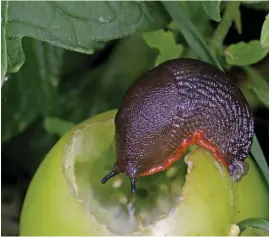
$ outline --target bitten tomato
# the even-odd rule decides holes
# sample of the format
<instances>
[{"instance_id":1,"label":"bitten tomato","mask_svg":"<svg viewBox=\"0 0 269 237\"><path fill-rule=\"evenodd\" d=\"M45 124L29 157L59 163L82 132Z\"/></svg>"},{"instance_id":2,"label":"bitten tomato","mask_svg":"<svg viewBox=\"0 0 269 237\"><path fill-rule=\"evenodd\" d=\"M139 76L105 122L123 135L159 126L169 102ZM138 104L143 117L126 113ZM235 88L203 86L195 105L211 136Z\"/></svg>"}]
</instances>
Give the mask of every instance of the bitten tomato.
<instances>
[{"instance_id":1,"label":"bitten tomato","mask_svg":"<svg viewBox=\"0 0 269 237\"><path fill-rule=\"evenodd\" d=\"M240 183L233 183L226 172L214 160L210 153L200 148L196 148L166 171L151 176L138 178L137 187L137 195L130 194L130 184L128 178L123 175L118 176L104 185L99 181L111 168L115 160L114 127L114 121L115 111L110 111L91 118L77 126L63 137L59 141L47 155L35 175L28 190L23 207L20 226L20 235L27 235L130 235L134 234L143 235L228 235L232 225L246 218L255 217L269 218L269 192L254 162L249 157L250 170Z\"/></svg>"}]
</instances>

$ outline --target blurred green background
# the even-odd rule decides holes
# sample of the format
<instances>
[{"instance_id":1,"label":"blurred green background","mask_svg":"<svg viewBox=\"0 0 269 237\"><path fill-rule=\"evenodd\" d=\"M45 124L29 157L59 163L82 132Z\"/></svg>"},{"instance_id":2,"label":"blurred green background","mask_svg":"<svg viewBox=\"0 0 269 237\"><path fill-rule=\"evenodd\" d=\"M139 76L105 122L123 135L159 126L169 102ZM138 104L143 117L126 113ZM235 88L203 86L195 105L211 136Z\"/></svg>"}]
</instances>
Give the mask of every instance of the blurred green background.
<instances>
[{"instance_id":1,"label":"blurred green background","mask_svg":"<svg viewBox=\"0 0 269 237\"><path fill-rule=\"evenodd\" d=\"M62 135L76 124L98 113L119 107L123 96L127 88L146 71L158 63L170 58L183 57L200 58L199 52L189 45L185 29L190 29L184 20L179 28L172 15L160 2L142 3L127 2L123 3L101 3L93 2L77 3L57 2L54 6L75 17L81 22L87 21L91 23L86 27L77 22L70 22L53 12L53 3L2 2L2 72L2 135L2 235L17 235L20 211L24 196L30 181L43 158ZM269 10L269 2L254 3L223 2L218 5L202 5L198 2L181 2L180 6L186 16L193 24L227 72L232 76L247 98L255 117L255 131L268 164L269 150L269 63L268 48L262 49L259 43L264 22ZM248 43L247 47L242 42Z\"/></svg>"}]
</instances>

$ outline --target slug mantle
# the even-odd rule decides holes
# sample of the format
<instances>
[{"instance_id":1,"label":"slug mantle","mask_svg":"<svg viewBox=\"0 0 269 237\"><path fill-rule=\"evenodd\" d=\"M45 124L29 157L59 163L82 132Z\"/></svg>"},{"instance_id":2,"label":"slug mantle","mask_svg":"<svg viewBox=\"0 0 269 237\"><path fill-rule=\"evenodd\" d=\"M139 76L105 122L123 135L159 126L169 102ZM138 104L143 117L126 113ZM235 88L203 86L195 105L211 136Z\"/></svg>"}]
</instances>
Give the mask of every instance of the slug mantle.
<instances>
[{"instance_id":1,"label":"slug mantle","mask_svg":"<svg viewBox=\"0 0 269 237\"><path fill-rule=\"evenodd\" d=\"M246 100L241 92L233 83L227 74L207 63L192 59L174 59L161 64L146 73L129 88L115 117L116 135L117 158L111 173L102 179L102 183L120 173L125 173L131 180L131 191L135 193L135 179L140 176L151 175L157 172L166 170L172 164L180 158L189 145L197 144L210 151L218 162L226 167L233 181L240 181L248 171L248 165L244 161L250 150L254 133L254 127L253 118Z\"/></svg>"}]
</instances>

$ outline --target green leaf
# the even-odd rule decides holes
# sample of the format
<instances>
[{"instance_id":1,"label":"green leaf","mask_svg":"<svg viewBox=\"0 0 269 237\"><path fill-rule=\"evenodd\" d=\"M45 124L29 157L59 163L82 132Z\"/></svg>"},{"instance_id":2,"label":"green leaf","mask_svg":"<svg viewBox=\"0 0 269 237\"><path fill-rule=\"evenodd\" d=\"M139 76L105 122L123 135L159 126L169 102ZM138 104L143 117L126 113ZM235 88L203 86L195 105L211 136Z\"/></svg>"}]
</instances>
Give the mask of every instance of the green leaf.
<instances>
[{"instance_id":1,"label":"green leaf","mask_svg":"<svg viewBox=\"0 0 269 237\"><path fill-rule=\"evenodd\" d=\"M150 48L155 48L159 51L159 55L157 59L156 60L155 65L158 65L166 61L171 59L178 58L182 55L183 51L183 46L181 45L176 44L176 42L173 33L168 31L167 32L163 30L157 30L159 31L147 32L143 33L142 37Z\"/></svg>"},{"instance_id":2,"label":"green leaf","mask_svg":"<svg viewBox=\"0 0 269 237\"><path fill-rule=\"evenodd\" d=\"M206 25L208 24L208 20L209 18L207 14L205 14L205 10L203 8L203 1L182 1L180 2L179 2L181 10L184 12L191 21L196 23L196 28L197 26L197 25L202 24ZM204 10L201 10L202 9Z\"/></svg>"},{"instance_id":3,"label":"green leaf","mask_svg":"<svg viewBox=\"0 0 269 237\"><path fill-rule=\"evenodd\" d=\"M268 108L269 108L269 85L266 81L258 72L258 71L253 68L247 67L243 67L243 70L247 73L250 80L249 84L249 88L263 104L264 105Z\"/></svg>"},{"instance_id":4,"label":"green leaf","mask_svg":"<svg viewBox=\"0 0 269 237\"><path fill-rule=\"evenodd\" d=\"M205 40L209 39L210 40L213 32L213 28L212 27L209 23L209 18L202 9L203 9L202 3L204 2L200 1L181 1L177 3L179 4L179 6L181 9L189 19L191 22L195 22L195 24L196 30L206 37ZM178 42L184 42L184 37L180 34L178 34L179 30L179 28L175 23L173 20L169 26L169 29L177 34L176 38ZM195 52L186 48L186 50L184 50L184 57L189 57L188 52L191 52L193 55Z\"/></svg>"},{"instance_id":5,"label":"green leaf","mask_svg":"<svg viewBox=\"0 0 269 237\"><path fill-rule=\"evenodd\" d=\"M269 168L267 164L266 159L264 155L258 140L256 136L257 135L254 135L252 147L251 148L251 152L261 171L267 183L267 184L269 188Z\"/></svg>"},{"instance_id":6,"label":"green leaf","mask_svg":"<svg viewBox=\"0 0 269 237\"><path fill-rule=\"evenodd\" d=\"M262 230L257 228L251 227L250 227L246 229L239 235L242 236L269 236L269 231Z\"/></svg>"},{"instance_id":7,"label":"green leaf","mask_svg":"<svg viewBox=\"0 0 269 237\"><path fill-rule=\"evenodd\" d=\"M156 2L110 2L94 1L90 2L84 1L80 2L46 1L11 1L9 4L6 37L12 41L8 45L12 53L11 57L18 60L9 62L12 66L10 70L12 72L18 71L23 62L22 50L20 46L20 40L25 36L30 37L53 44L53 45L84 53L93 53L94 49L99 47L104 42L123 37L131 34L138 30L152 30L160 28L166 25L168 18L162 8Z\"/></svg>"},{"instance_id":8,"label":"green leaf","mask_svg":"<svg viewBox=\"0 0 269 237\"><path fill-rule=\"evenodd\" d=\"M219 0L215 1L203 1L202 4L203 9L210 19L211 19L218 22L221 20L220 11L220 5L221 1Z\"/></svg>"},{"instance_id":9,"label":"green leaf","mask_svg":"<svg viewBox=\"0 0 269 237\"><path fill-rule=\"evenodd\" d=\"M257 228L251 227L249 227L247 228L239 234L241 235L239 236L266 236L268 237L269 235L269 231L262 230Z\"/></svg>"},{"instance_id":10,"label":"green leaf","mask_svg":"<svg viewBox=\"0 0 269 237\"><path fill-rule=\"evenodd\" d=\"M62 86L62 92L58 102L54 110L60 112L56 115L65 120L75 122L79 122L89 117L101 112L117 108L121 102L126 91L132 83L136 80L145 72L154 65L157 54L156 50L149 48L141 38L141 34L138 33L120 40L104 63L95 68L82 78L78 79L76 75L74 79L71 78L68 83ZM76 82L80 79L80 83Z\"/></svg>"},{"instance_id":11,"label":"green leaf","mask_svg":"<svg viewBox=\"0 0 269 237\"><path fill-rule=\"evenodd\" d=\"M22 47L22 43L21 39L13 38L15 39L8 39L7 42L7 49L8 61L7 59L8 67L8 72L11 73L15 73L19 71L23 65L25 61L25 56Z\"/></svg>"},{"instance_id":12,"label":"green leaf","mask_svg":"<svg viewBox=\"0 0 269 237\"><path fill-rule=\"evenodd\" d=\"M202 60L214 65L215 65L219 68L223 68L221 66L203 39L198 31L190 20L187 16L181 9L179 6L179 2L169 2L163 1L162 3L177 25L191 48L197 53Z\"/></svg>"},{"instance_id":13,"label":"green leaf","mask_svg":"<svg viewBox=\"0 0 269 237\"><path fill-rule=\"evenodd\" d=\"M5 80L5 77L7 69L7 53L6 36L6 32L7 16L7 12L8 2L2 1L1 4L1 14L2 18L1 25L1 86Z\"/></svg>"},{"instance_id":14,"label":"green leaf","mask_svg":"<svg viewBox=\"0 0 269 237\"><path fill-rule=\"evenodd\" d=\"M254 109L260 106L260 101L257 97L253 92L250 87L251 87L246 80L243 80L238 83L238 86L242 92L248 103L251 109Z\"/></svg>"},{"instance_id":15,"label":"green leaf","mask_svg":"<svg viewBox=\"0 0 269 237\"><path fill-rule=\"evenodd\" d=\"M245 0L247 1L240 1L243 2L246 7L251 8L256 10L260 10L264 11L269 12L269 2L267 1L257 1L255 0L251 1Z\"/></svg>"},{"instance_id":16,"label":"green leaf","mask_svg":"<svg viewBox=\"0 0 269 237\"><path fill-rule=\"evenodd\" d=\"M75 124L71 122L62 120L62 119L55 117L46 117L44 121L44 126L47 132L50 133L54 133L58 135L62 136L67 132L73 128Z\"/></svg>"},{"instance_id":17,"label":"green leaf","mask_svg":"<svg viewBox=\"0 0 269 237\"><path fill-rule=\"evenodd\" d=\"M265 49L261 47L260 41L256 40L253 40L248 43L242 42L235 44L230 45L229 47L225 49L224 54L225 52L225 58L227 63L231 65L235 65L240 66L250 65L256 63L262 59L268 54L269 50L269 48Z\"/></svg>"},{"instance_id":18,"label":"green leaf","mask_svg":"<svg viewBox=\"0 0 269 237\"><path fill-rule=\"evenodd\" d=\"M28 39L24 39L24 48L26 55L26 59L25 64L22 68L19 73L10 76L8 80L2 88L2 121L5 125L2 129L2 140L6 141L13 136L24 130L38 115L50 113L58 98L58 90L57 86L59 81L62 62L63 49L49 45L49 44L38 41Z\"/></svg>"},{"instance_id":19,"label":"green leaf","mask_svg":"<svg viewBox=\"0 0 269 237\"><path fill-rule=\"evenodd\" d=\"M265 48L269 47L269 14L267 15L262 27L261 36L261 45L264 49Z\"/></svg>"},{"instance_id":20,"label":"green leaf","mask_svg":"<svg viewBox=\"0 0 269 237\"><path fill-rule=\"evenodd\" d=\"M269 91L265 89L266 88L254 88L252 89L261 102L268 108L269 108ZM267 85L267 89L268 89L268 83Z\"/></svg>"},{"instance_id":21,"label":"green leaf","mask_svg":"<svg viewBox=\"0 0 269 237\"><path fill-rule=\"evenodd\" d=\"M250 219L246 219L242 221L237 224L239 227L241 232L245 230L247 228L252 227L260 229L267 231L269 231L269 221L265 219L261 218L248 218Z\"/></svg>"}]
</instances>

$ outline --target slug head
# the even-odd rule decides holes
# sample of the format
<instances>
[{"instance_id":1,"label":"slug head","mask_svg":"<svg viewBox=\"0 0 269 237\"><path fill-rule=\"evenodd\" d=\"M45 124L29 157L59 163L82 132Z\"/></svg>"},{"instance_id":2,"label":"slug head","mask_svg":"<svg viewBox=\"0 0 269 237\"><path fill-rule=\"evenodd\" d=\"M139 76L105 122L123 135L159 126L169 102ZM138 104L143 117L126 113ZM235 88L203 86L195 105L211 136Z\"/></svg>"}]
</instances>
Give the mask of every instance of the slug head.
<instances>
[{"instance_id":1,"label":"slug head","mask_svg":"<svg viewBox=\"0 0 269 237\"><path fill-rule=\"evenodd\" d=\"M248 163L244 161L240 161L236 159L233 159L231 165L229 165L228 169L230 174L231 180L235 182L239 182L242 178L242 177L248 173L249 167Z\"/></svg>"},{"instance_id":2,"label":"slug head","mask_svg":"<svg viewBox=\"0 0 269 237\"><path fill-rule=\"evenodd\" d=\"M119 173L123 173L129 177L131 182L132 192L135 192L135 179L145 171L157 164L163 162L164 158L168 156L172 150L176 148L168 144L171 132L171 128L173 119L176 115L178 103L178 92L172 74L163 67L157 67L147 73L139 79L129 88L117 113L115 119L115 133L117 158L111 173L106 176L102 182L105 182Z\"/></svg>"}]
</instances>

